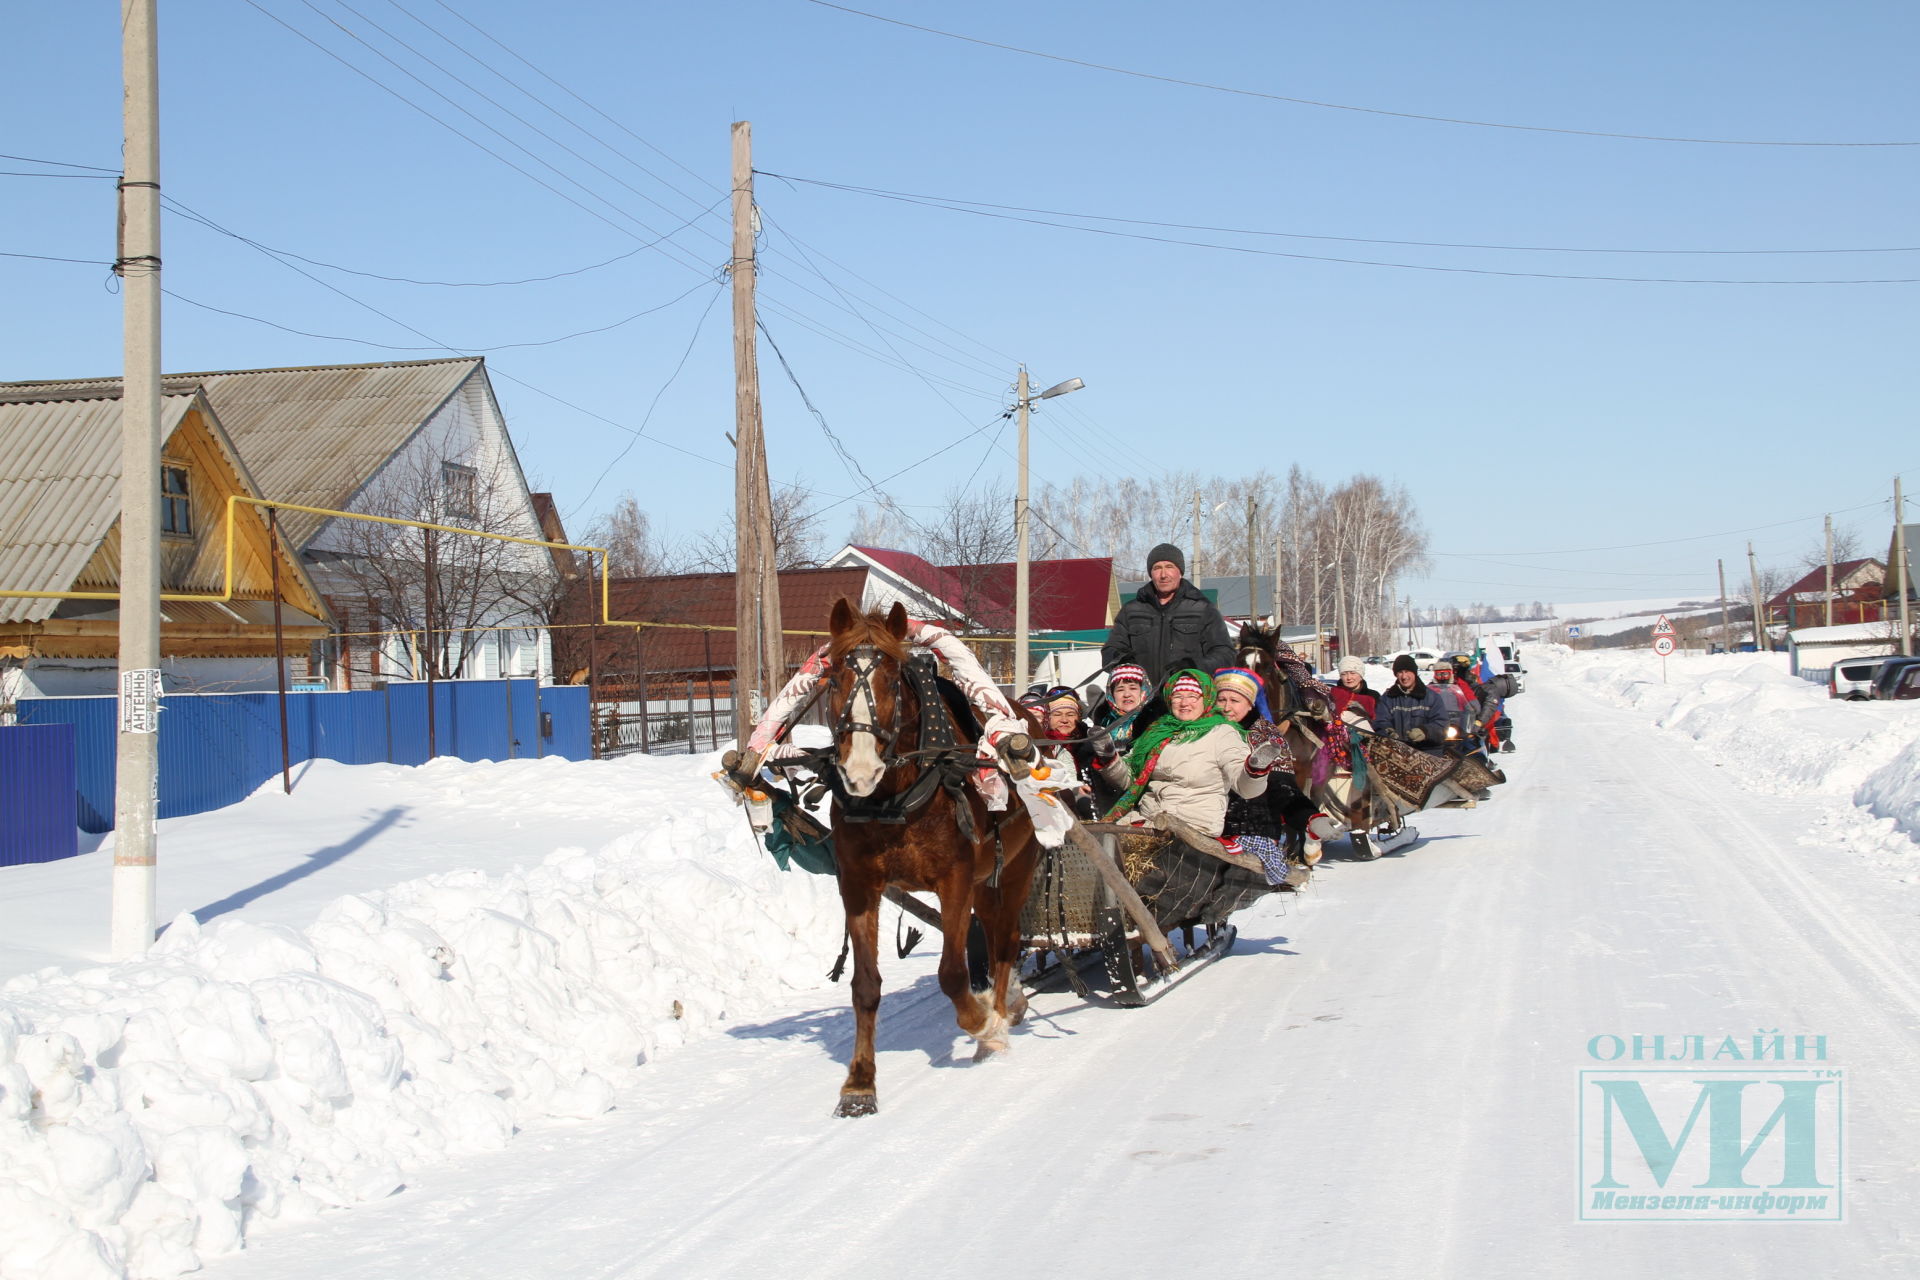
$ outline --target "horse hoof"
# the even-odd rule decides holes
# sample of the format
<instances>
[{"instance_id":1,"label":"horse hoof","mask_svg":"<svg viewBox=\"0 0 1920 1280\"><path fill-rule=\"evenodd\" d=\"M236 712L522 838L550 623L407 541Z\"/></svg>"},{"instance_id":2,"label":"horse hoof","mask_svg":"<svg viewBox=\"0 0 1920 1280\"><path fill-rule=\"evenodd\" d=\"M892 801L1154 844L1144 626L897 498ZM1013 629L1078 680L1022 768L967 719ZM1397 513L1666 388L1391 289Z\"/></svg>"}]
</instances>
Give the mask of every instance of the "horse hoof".
<instances>
[{"instance_id":1,"label":"horse hoof","mask_svg":"<svg viewBox=\"0 0 1920 1280\"><path fill-rule=\"evenodd\" d=\"M977 1063L1010 1055L1010 1042L1003 1036L994 1039L981 1040L977 1044L973 1059Z\"/></svg>"},{"instance_id":2,"label":"horse hoof","mask_svg":"<svg viewBox=\"0 0 1920 1280\"><path fill-rule=\"evenodd\" d=\"M877 1096L872 1092L843 1093L834 1115L839 1118L856 1118L877 1114Z\"/></svg>"},{"instance_id":3,"label":"horse hoof","mask_svg":"<svg viewBox=\"0 0 1920 1280\"><path fill-rule=\"evenodd\" d=\"M1009 1026L1018 1026L1023 1024L1030 1008L1027 1001L1022 994L1016 1002L1009 1001L1008 1020Z\"/></svg>"}]
</instances>

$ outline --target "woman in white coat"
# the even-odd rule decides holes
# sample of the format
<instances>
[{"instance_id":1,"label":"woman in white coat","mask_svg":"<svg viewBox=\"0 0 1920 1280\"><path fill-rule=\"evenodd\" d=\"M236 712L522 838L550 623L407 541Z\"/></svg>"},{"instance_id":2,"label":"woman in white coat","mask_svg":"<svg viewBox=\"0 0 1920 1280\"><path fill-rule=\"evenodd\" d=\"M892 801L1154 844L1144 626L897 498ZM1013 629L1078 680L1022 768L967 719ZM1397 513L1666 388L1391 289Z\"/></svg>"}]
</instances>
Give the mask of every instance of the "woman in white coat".
<instances>
[{"instance_id":1,"label":"woman in white coat","mask_svg":"<svg viewBox=\"0 0 1920 1280\"><path fill-rule=\"evenodd\" d=\"M1131 750L1123 757L1109 744L1095 743L1103 780L1125 792L1104 817L1110 822L1126 821L1152 826L1157 818L1172 817L1206 835L1218 837L1224 828L1229 791L1251 799L1263 793L1279 747L1265 743L1248 753L1246 729L1216 711L1216 690L1210 675L1189 668L1171 675L1164 686L1171 713L1136 734Z\"/></svg>"}]
</instances>

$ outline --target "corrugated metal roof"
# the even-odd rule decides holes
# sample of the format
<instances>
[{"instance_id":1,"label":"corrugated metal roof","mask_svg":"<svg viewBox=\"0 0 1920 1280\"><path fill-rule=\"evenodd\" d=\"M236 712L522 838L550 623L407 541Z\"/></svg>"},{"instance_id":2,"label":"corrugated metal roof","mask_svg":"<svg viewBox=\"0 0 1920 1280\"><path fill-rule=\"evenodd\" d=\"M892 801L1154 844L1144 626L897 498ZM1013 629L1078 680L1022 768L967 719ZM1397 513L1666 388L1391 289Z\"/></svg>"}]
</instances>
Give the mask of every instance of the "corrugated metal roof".
<instances>
[{"instance_id":1,"label":"corrugated metal roof","mask_svg":"<svg viewBox=\"0 0 1920 1280\"><path fill-rule=\"evenodd\" d=\"M0 402L0 584L11 590L67 591L120 516L119 483L121 472L121 407L116 384L111 398ZM0 598L0 622L42 621L62 604L61 600ZM196 399L190 392L162 396L162 442L170 438Z\"/></svg>"},{"instance_id":2,"label":"corrugated metal roof","mask_svg":"<svg viewBox=\"0 0 1920 1280\"><path fill-rule=\"evenodd\" d=\"M204 386L221 422L263 497L338 510L345 507L356 492L483 363L478 357L374 364L165 374L162 384L168 392ZM0 405L12 401L51 401L119 395L120 378L0 384ZM325 518L289 512L280 523L294 547L302 548L317 534Z\"/></svg>"},{"instance_id":3,"label":"corrugated metal roof","mask_svg":"<svg viewBox=\"0 0 1920 1280\"><path fill-rule=\"evenodd\" d=\"M731 628L735 620L735 575L730 573L614 579L607 585L612 618ZM777 578L784 629L826 631L833 604L844 596L857 604L863 599L869 569L860 567L779 571ZM709 638L714 672L732 672L736 660L733 630L700 631L675 627L645 629L645 663L650 675L707 671ZM637 668L633 628L602 628L596 645L602 676L629 680ZM585 621L599 618L599 587L580 580L572 585L560 611L565 621ZM588 646L584 631L569 629L553 633L563 671L585 666ZM796 666L822 642L824 637L787 635L782 643L788 668Z\"/></svg>"}]
</instances>

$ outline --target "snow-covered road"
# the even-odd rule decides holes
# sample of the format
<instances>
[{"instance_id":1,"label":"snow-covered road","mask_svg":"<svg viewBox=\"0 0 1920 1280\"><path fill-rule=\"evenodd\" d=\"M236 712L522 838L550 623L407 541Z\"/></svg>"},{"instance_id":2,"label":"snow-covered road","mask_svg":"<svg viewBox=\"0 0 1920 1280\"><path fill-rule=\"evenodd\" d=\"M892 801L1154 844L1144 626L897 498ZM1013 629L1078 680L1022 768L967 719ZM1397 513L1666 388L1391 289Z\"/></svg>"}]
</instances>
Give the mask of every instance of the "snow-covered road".
<instances>
[{"instance_id":1,"label":"snow-covered road","mask_svg":"<svg viewBox=\"0 0 1920 1280\"><path fill-rule=\"evenodd\" d=\"M616 1110L596 1120L526 1132L506 1149L414 1175L404 1193L299 1227L268 1228L203 1273L212 1280L547 1276L1073 1275L1185 1271L1354 1277L1914 1276L1920 1264L1920 889L1833 847L1800 842L1830 800L1755 795L1682 736L1649 729L1646 716L1542 679L1515 707L1522 748L1494 802L1474 811L1423 815L1421 844L1375 863L1326 862L1308 893L1243 914L1237 951L1152 1008L1128 1012L1044 994L1009 1060L975 1067L922 956L885 961L877 1119L830 1119L852 1029L843 988L817 990L649 1065ZM1845 1222L1580 1222L1579 1078L1595 1036L1748 1037L1770 1029L1823 1037L1846 1086Z\"/></svg>"}]
</instances>

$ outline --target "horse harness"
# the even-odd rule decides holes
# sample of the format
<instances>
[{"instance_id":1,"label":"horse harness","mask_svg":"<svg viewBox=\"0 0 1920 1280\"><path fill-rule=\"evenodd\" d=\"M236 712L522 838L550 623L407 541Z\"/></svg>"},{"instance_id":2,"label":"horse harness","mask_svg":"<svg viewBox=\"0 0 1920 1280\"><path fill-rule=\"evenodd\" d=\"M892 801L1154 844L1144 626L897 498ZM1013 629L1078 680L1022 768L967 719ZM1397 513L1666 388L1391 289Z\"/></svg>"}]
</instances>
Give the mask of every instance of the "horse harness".
<instances>
[{"instance_id":1,"label":"horse harness","mask_svg":"<svg viewBox=\"0 0 1920 1280\"><path fill-rule=\"evenodd\" d=\"M905 789L885 796L858 797L848 792L834 758L822 759L814 768L838 801L840 817L847 822L905 825L930 803L936 791L945 790L952 799L957 828L970 843L978 843L979 835L965 791L968 775L977 764L973 751L959 742L936 680L937 662L931 654L914 653L902 665L903 681L912 688L919 703L918 749L900 754L894 750L902 729L900 699L895 698L885 726L855 718L862 691L869 716L877 705L872 682L880 657L875 645L859 645L846 656L845 665L853 678L853 688L832 730L834 745L808 754L836 758L840 742L853 733L868 733L876 739L883 767L888 771L905 764L919 765L918 776ZM986 883L997 887L1004 864L1000 818L992 823L996 853L994 871Z\"/></svg>"}]
</instances>

